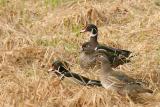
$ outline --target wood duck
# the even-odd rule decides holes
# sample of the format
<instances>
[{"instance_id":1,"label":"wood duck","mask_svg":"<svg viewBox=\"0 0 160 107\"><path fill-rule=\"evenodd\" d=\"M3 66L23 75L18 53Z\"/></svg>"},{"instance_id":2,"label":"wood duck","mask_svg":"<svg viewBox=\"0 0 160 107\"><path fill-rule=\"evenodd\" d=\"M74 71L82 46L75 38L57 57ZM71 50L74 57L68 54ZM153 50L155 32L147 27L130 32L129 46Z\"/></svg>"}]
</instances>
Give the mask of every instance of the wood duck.
<instances>
[{"instance_id":1,"label":"wood duck","mask_svg":"<svg viewBox=\"0 0 160 107\"><path fill-rule=\"evenodd\" d=\"M106 54L99 53L101 54L98 54L96 59L101 63L100 79L103 87L107 89L114 90L121 94L126 95L126 94L129 95L135 95L141 93L153 93L153 91L144 87L143 82L130 77L124 73L119 71L114 71L111 67L110 61L108 59L105 55Z\"/></svg>"},{"instance_id":2,"label":"wood duck","mask_svg":"<svg viewBox=\"0 0 160 107\"><path fill-rule=\"evenodd\" d=\"M129 58L131 53L130 51L118 49L114 48L99 44L97 40L98 36L98 31L97 27L93 24L88 24L86 28L85 29L81 31L81 33L88 32L90 33L90 40L82 45L82 48L86 47L87 49L88 47L87 45L89 44L90 45L89 49L92 50L92 54L90 51L90 54L86 54L87 52L87 50L81 53L83 55L80 55L80 64L81 66L81 62L83 66L81 67L84 67L86 59L90 59L92 62L92 59L94 59L94 61L91 63L95 63L96 62L95 59L92 56L91 59L90 58L90 56L88 55L94 56L94 50L93 52L94 48L96 50L101 50L106 51L107 55L107 56L110 60L111 64L112 62L112 67L116 67L120 65L124 65L122 64L130 62L130 59ZM88 61L86 65L87 67L87 64L89 65L93 65L88 63L90 62Z\"/></svg>"},{"instance_id":3,"label":"wood duck","mask_svg":"<svg viewBox=\"0 0 160 107\"><path fill-rule=\"evenodd\" d=\"M61 80L65 78L63 77L71 78L76 82L77 82L83 85L92 86L102 86L101 82L97 80L92 80L90 79L75 73L71 72L69 66L69 64L67 62L63 61L63 62L58 60L56 62L55 60L52 64L52 68L47 71L56 73L56 75L61 77Z\"/></svg>"}]
</instances>

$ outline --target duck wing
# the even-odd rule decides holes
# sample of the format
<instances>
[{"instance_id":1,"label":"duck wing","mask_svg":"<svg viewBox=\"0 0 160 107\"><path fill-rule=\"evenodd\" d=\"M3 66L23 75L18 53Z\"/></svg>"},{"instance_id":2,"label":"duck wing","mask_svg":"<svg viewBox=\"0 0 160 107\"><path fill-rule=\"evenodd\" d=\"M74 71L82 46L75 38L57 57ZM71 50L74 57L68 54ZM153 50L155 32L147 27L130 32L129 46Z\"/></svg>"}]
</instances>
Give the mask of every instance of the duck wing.
<instances>
[{"instance_id":1,"label":"duck wing","mask_svg":"<svg viewBox=\"0 0 160 107\"><path fill-rule=\"evenodd\" d=\"M104 81L108 84L111 84L109 86L115 87L118 88L122 88L126 86L128 84L132 84L136 83L135 79L132 78L121 72L116 71L112 71L114 72L109 72L111 73L107 74L107 76Z\"/></svg>"},{"instance_id":2,"label":"duck wing","mask_svg":"<svg viewBox=\"0 0 160 107\"><path fill-rule=\"evenodd\" d=\"M129 57L131 53L130 51L122 50L110 47L109 47L102 45L98 45L95 50L99 53L104 53L108 58L110 62L112 67L116 68L117 66L122 65L126 63L129 63L130 62L130 58Z\"/></svg>"},{"instance_id":3,"label":"duck wing","mask_svg":"<svg viewBox=\"0 0 160 107\"><path fill-rule=\"evenodd\" d=\"M115 48L110 47L103 45L98 45L96 48L96 50L100 49L103 50L104 50L108 53L112 55L110 56L119 56L120 55L125 57L129 57L132 52L131 52L127 50L123 50Z\"/></svg>"}]
</instances>

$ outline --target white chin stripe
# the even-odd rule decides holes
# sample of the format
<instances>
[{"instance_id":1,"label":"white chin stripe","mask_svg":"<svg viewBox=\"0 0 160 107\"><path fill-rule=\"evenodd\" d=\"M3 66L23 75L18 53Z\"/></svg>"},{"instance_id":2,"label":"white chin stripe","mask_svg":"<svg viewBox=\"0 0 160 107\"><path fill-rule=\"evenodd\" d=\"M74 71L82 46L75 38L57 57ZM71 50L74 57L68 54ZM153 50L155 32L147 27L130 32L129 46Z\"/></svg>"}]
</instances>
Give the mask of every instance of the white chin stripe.
<instances>
[{"instance_id":1,"label":"white chin stripe","mask_svg":"<svg viewBox=\"0 0 160 107\"><path fill-rule=\"evenodd\" d=\"M47 71L49 72L53 71L53 68L52 68Z\"/></svg>"},{"instance_id":2,"label":"white chin stripe","mask_svg":"<svg viewBox=\"0 0 160 107\"><path fill-rule=\"evenodd\" d=\"M105 51L107 50L104 49L100 49L102 48L98 49L98 47L97 47L93 50Z\"/></svg>"},{"instance_id":3,"label":"white chin stripe","mask_svg":"<svg viewBox=\"0 0 160 107\"><path fill-rule=\"evenodd\" d=\"M91 32L90 37L94 37L98 35L96 34L92 34Z\"/></svg>"},{"instance_id":4,"label":"white chin stripe","mask_svg":"<svg viewBox=\"0 0 160 107\"><path fill-rule=\"evenodd\" d=\"M97 46L94 50L98 50Z\"/></svg>"}]
</instances>

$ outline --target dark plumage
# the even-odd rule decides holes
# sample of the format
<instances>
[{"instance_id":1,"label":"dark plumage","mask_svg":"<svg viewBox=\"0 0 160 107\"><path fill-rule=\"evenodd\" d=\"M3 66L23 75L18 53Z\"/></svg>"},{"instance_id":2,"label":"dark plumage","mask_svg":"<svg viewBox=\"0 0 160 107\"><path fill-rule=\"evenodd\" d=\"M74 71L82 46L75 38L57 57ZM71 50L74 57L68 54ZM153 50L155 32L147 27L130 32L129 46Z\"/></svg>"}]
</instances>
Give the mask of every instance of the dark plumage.
<instances>
[{"instance_id":1,"label":"dark plumage","mask_svg":"<svg viewBox=\"0 0 160 107\"><path fill-rule=\"evenodd\" d=\"M124 65L122 64L130 62L130 59L126 58L127 54L127 50L126 53L122 53L121 51L118 51L120 49L116 49L118 50L114 52L112 51L114 50L109 50L109 47L107 51L101 48L97 47L95 50L95 52L101 53L105 53L106 57L108 58L110 62L112 67L114 68L120 65Z\"/></svg>"},{"instance_id":2,"label":"dark plumage","mask_svg":"<svg viewBox=\"0 0 160 107\"><path fill-rule=\"evenodd\" d=\"M54 71L55 71L55 73L57 76L62 76L62 79L65 77L61 75L63 75L67 73L68 71L69 69L70 71L69 64L67 62L63 61L62 61L57 60L52 63L52 68L48 70L49 72ZM67 71L67 69L68 69L68 70Z\"/></svg>"},{"instance_id":3,"label":"dark plumage","mask_svg":"<svg viewBox=\"0 0 160 107\"><path fill-rule=\"evenodd\" d=\"M132 52L125 50L118 49L110 47L106 46L108 47L102 45L98 45L96 48L96 50L102 49L103 50L104 50L109 53L115 56L115 57L121 55L127 58L128 57L129 57Z\"/></svg>"},{"instance_id":4,"label":"dark plumage","mask_svg":"<svg viewBox=\"0 0 160 107\"><path fill-rule=\"evenodd\" d=\"M85 44L86 46L85 47L89 49L84 49L86 50L85 53L87 53L87 50L92 50L92 53L90 53L92 57L91 56L91 60L93 59L94 53L93 49L100 50L106 51L105 52L110 61L112 65L112 67L116 67L120 65L124 65L122 64L130 62L130 58L129 60L130 55L132 52L126 50L118 49L114 48L99 44L97 40L98 36L98 30L96 26L92 24L88 24L86 28L85 29L81 31L81 33L84 32L90 32L90 40L82 45L82 49L84 47L83 45ZM89 59L90 57L86 54L83 53L83 51L82 51L83 57L79 57L82 58L79 60L84 59ZM94 66L93 64L86 63L89 65L93 65ZM90 48L88 48L87 44L88 45L90 45ZM96 62L95 60L91 63L95 63ZM81 63L85 61L86 60L82 60L82 62Z\"/></svg>"},{"instance_id":5,"label":"dark plumage","mask_svg":"<svg viewBox=\"0 0 160 107\"><path fill-rule=\"evenodd\" d=\"M71 72L69 68L69 64L68 63L63 61L63 62L58 60L56 61L54 61L52 65L52 68L48 71L53 71L59 76L61 76L61 79L65 79L63 78L66 77L71 78L83 85L87 85L91 86L95 85L96 86L102 86L100 81L96 80L92 80L90 79L75 73Z\"/></svg>"}]
</instances>

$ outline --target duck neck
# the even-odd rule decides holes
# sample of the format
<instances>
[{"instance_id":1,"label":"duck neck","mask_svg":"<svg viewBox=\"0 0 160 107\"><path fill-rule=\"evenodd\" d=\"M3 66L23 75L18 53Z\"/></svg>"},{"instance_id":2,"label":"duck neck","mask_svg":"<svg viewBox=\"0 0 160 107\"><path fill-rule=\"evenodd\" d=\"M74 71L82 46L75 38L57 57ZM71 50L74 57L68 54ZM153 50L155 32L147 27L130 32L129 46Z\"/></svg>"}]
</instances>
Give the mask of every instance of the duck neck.
<instances>
[{"instance_id":1,"label":"duck neck","mask_svg":"<svg viewBox=\"0 0 160 107\"><path fill-rule=\"evenodd\" d=\"M111 65L107 62L102 62L101 68L103 73L104 72L107 73L112 71Z\"/></svg>"},{"instance_id":2,"label":"duck neck","mask_svg":"<svg viewBox=\"0 0 160 107\"><path fill-rule=\"evenodd\" d=\"M98 43L97 39L98 35L96 32L96 34L92 34L91 32L90 37L90 42L96 45L96 47Z\"/></svg>"}]
</instances>

